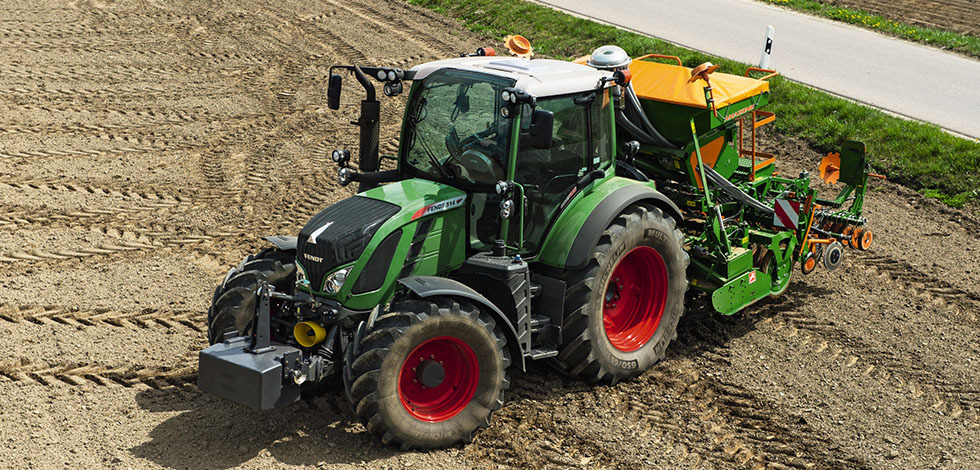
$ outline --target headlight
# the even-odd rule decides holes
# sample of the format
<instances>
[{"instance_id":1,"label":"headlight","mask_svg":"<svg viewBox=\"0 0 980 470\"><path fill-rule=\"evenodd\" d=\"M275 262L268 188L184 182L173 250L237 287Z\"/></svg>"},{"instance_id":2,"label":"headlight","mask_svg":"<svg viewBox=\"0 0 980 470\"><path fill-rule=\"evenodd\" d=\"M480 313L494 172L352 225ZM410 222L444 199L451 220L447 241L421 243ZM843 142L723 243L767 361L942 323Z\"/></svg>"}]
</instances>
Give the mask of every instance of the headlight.
<instances>
[{"instance_id":1,"label":"headlight","mask_svg":"<svg viewBox=\"0 0 980 470\"><path fill-rule=\"evenodd\" d=\"M337 293L342 287L347 278L351 268L349 267L337 271L329 275L324 282L324 289L330 293Z\"/></svg>"},{"instance_id":2,"label":"headlight","mask_svg":"<svg viewBox=\"0 0 980 470\"><path fill-rule=\"evenodd\" d=\"M296 279L295 284L301 286L305 286L303 287L309 286L310 282L303 266L298 263L295 264L297 269L296 274Z\"/></svg>"}]
</instances>

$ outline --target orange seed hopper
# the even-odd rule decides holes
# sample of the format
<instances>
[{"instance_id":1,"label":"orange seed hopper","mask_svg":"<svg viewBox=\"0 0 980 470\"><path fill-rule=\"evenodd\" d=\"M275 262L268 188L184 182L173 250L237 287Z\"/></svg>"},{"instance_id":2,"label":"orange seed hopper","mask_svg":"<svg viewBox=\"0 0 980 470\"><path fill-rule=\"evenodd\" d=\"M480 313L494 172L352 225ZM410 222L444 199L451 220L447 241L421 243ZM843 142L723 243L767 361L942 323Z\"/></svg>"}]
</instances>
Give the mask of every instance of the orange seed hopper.
<instances>
[{"instance_id":1,"label":"orange seed hopper","mask_svg":"<svg viewBox=\"0 0 980 470\"><path fill-rule=\"evenodd\" d=\"M647 99L685 106L702 108L706 106L703 88L703 83L689 83L692 69L675 65L644 61L642 57L633 60L629 67L632 77L632 85L637 96L642 99ZM769 83L763 80L747 77L717 72L710 75L716 107L720 108L756 95L769 91Z\"/></svg>"}]
</instances>

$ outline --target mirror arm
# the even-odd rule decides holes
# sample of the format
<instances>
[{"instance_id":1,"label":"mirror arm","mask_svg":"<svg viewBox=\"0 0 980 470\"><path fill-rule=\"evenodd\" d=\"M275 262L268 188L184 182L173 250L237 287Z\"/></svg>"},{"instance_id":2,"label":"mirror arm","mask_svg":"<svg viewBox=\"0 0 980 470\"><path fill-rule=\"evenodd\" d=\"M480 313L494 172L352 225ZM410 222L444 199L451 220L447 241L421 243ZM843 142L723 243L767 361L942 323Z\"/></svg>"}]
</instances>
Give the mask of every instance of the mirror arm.
<instances>
[{"instance_id":1,"label":"mirror arm","mask_svg":"<svg viewBox=\"0 0 980 470\"><path fill-rule=\"evenodd\" d=\"M376 101L376 96L375 89L373 85L359 66L355 64L353 67L354 74L358 81L362 86L365 90L367 95L366 101Z\"/></svg>"}]
</instances>

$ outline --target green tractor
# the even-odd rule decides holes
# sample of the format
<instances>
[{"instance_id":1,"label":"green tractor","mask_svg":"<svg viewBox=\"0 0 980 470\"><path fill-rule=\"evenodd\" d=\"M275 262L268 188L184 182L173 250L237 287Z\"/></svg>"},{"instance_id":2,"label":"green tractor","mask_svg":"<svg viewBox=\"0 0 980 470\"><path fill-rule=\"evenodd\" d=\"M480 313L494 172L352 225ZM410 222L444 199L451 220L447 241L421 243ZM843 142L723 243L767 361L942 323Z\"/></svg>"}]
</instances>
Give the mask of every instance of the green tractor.
<instances>
[{"instance_id":1,"label":"green tractor","mask_svg":"<svg viewBox=\"0 0 980 470\"><path fill-rule=\"evenodd\" d=\"M206 321L210 346L199 354L199 389L257 409L282 407L325 386L342 383L355 414L386 444L429 449L468 441L503 404L511 367L524 371L530 361L545 360L560 371L590 381L614 382L637 376L662 359L676 332L688 287L709 293L716 310L729 315L760 299L785 290L795 261L811 272L820 258L829 269L839 265L841 240L863 247L861 204L868 173L862 145L853 143L823 169L848 185L836 200L818 200L807 177L780 178L770 162L754 162L765 155L733 143L742 123L769 99L766 81L714 73L710 66L692 69L629 57L617 47L607 46L577 62L494 56L490 47L462 57L422 64L408 71L384 67L334 66L329 73L328 107L340 109L343 71L351 73L367 93L360 105L360 156L355 170L348 150L335 150L340 184L359 183L359 193L322 210L294 237L266 237L273 246L240 262L215 290ZM380 107L373 82L381 84L385 95L396 96L411 82L397 156L378 156Z\"/></svg>"}]
</instances>

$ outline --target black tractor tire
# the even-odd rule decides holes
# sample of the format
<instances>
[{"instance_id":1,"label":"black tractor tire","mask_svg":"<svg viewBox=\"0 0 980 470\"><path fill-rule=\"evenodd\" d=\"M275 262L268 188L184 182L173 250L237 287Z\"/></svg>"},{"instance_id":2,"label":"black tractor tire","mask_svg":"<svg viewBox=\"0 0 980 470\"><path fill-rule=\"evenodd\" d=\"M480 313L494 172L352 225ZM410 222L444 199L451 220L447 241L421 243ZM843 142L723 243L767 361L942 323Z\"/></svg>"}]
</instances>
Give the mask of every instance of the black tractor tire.
<instances>
[{"instance_id":1,"label":"black tractor tire","mask_svg":"<svg viewBox=\"0 0 980 470\"><path fill-rule=\"evenodd\" d=\"M257 303L256 291L260 280L272 284L278 292L292 294L295 280L295 250L282 250L275 248L269 248L255 255L251 255L243 260L237 267L232 269L221 284L215 290L207 317L207 331L209 343L214 344L235 336L251 334L250 327ZM275 316L278 302L274 302L272 315Z\"/></svg>"},{"instance_id":2,"label":"black tractor tire","mask_svg":"<svg viewBox=\"0 0 980 470\"><path fill-rule=\"evenodd\" d=\"M677 326L684 309L684 299L688 284L686 276L689 258L683 247L683 236L673 219L664 215L659 208L633 204L617 217L602 234L587 265L583 269L566 271L563 277L567 285L561 347L553 364L561 371L590 382L605 381L615 382L637 376L663 358L668 344L677 337Z\"/></svg>"},{"instance_id":3,"label":"black tractor tire","mask_svg":"<svg viewBox=\"0 0 980 470\"><path fill-rule=\"evenodd\" d=\"M343 376L348 399L355 413L370 432L380 437L386 445L420 449L442 448L461 442L471 442L474 431L488 426L491 414L502 406L505 392L510 383L508 373L510 358L504 334L489 315L468 300L449 297L435 297L422 300L405 300L393 303L388 312L377 318L373 325L361 321L347 349ZM425 372L435 367L436 381Z\"/></svg>"}]
</instances>

